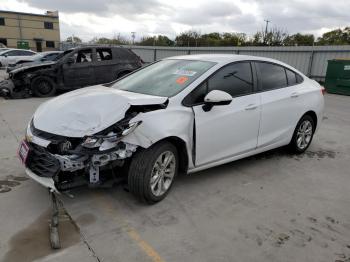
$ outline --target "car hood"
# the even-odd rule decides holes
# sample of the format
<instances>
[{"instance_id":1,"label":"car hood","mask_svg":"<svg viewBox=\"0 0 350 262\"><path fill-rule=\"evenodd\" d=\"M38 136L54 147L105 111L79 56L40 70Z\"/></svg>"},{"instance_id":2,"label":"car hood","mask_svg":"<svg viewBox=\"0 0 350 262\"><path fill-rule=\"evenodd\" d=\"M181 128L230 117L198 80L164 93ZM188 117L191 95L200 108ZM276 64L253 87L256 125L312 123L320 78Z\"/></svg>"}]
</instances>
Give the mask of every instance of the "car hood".
<instances>
[{"instance_id":1,"label":"car hood","mask_svg":"<svg viewBox=\"0 0 350 262\"><path fill-rule=\"evenodd\" d=\"M82 137L92 135L101 131L112 125L125 117L125 112L133 105L155 105L164 103L169 99L166 97L161 97L129 92L98 85L77 90L65 94L52 99L41 105L34 114L33 121L35 128L53 134L69 137Z\"/></svg>"},{"instance_id":2,"label":"car hood","mask_svg":"<svg viewBox=\"0 0 350 262\"><path fill-rule=\"evenodd\" d=\"M34 69L32 68L38 69L42 67L45 67L50 66L56 64L56 62L52 61L45 61L47 62L43 62L37 63L39 62L33 62L25 63L21 66L17 65L15 69L11 70L12 75L13 74L18 74L16 73L21 72L28 69Z\"/></svg>"}]
</instances>

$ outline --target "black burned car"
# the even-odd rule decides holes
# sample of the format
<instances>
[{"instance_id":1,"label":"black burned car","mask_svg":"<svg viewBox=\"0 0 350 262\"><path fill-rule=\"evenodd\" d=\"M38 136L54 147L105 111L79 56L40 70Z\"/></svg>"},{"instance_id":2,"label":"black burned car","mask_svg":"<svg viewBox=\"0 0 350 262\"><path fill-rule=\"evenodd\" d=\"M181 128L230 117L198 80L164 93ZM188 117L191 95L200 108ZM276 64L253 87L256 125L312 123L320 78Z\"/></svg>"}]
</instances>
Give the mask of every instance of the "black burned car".
<instances>
[{"instance_id":1,"label":"black burned car","mask_svg":"<svg viewBox=\"0 0 350 262\"><path fill-rule=\"evenodd\" d=\"M10 72L8 78L0 83L0 91L3 95L14 98L21 98L33 95L40 97L46 97L54 95L57 90L71 90L83 87L111 82L125 75L142 66L142 60L129 49L121 47L110 47L86 46L72 49L66 51L57 57L55 61L49 61L38 64L30 65L21 67Z\"/></svg>"}]
</instances>

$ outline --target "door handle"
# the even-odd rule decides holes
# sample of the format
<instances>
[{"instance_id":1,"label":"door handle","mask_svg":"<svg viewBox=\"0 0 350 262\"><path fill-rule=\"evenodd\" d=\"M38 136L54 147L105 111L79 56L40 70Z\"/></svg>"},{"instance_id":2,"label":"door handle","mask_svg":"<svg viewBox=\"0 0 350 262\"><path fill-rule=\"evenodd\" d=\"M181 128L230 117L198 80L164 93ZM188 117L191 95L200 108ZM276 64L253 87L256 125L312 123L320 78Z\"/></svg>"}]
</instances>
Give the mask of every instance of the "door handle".
<instances>
[{"instance_id":1,"label":"door handle","mask_svg":"<svg viewBox=\"0 0 350 262\"><path fill-rule=\"evenodd\" d=\"M295 98L299 96L299 93L298 92L294 92L291 94L291 98Z\"/></svg>"},{"instance_id":2,"label":"door handle","mask_svg":"<svg viewBox=\"0 0 350 262\"><path fill-rule=\"evenodd\" d=\"M250 104L244 109L247 110L253 110L257 108L258 106L255 104Z\"/></svg>"}]
</instances>

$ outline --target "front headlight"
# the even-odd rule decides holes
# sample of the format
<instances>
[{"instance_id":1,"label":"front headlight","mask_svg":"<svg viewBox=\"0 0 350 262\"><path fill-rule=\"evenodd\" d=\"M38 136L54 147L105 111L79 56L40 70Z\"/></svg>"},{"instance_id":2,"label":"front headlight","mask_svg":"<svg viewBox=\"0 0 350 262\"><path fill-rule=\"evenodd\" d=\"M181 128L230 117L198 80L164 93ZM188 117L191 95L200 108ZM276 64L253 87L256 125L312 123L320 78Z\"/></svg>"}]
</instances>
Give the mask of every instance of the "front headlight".
<instances>
[{"instance_id":1,"label":"front headlight","mask_svg":"<svg viewBox=\"0 0 350 262\"><path fill-rule=\"evenodd\" d=\"M99 147L102 143L102 138L87 137L83 143L82 144L83 147L90 148L94 148Z\"/></svg>"},{"instance_id":2,"label":"front headlight","mask_svg":"<svg viewBox=\"0 0 350 262\"><path fill-rule=\"evenodd\" d=\"M108 145L108 147L112 147L116 145L122 138L128 135L134 131L142 122L143 121L140 121L136 122L130 123L124 126L119 126L119 132L115 132L111 131L106 135L94 135L86 138L82 144L80 144L84 147L89 148L97 148L101 146L102 144L104 150L106 149L106 145Z\"/></svg>"}]
</instances>

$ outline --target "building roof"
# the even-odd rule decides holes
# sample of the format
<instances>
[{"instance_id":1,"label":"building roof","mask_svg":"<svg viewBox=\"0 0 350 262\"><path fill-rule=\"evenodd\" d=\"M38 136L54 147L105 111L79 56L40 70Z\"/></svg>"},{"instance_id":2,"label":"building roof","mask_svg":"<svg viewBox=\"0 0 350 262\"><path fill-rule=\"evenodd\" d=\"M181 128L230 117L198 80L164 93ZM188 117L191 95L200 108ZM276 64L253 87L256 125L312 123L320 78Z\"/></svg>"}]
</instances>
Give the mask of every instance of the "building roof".
<instances>
[{"instance_id":1,"label":"building roof","mask_svg":"<svg viewBox=\"0 0 350 262\"><path fill-rule=\"evenodd\" d=\"M18 14L23 15L37 16L42 17L59 18L59 16L47 14L38 14L30 13L20 12L12 11L4 10L0 10L0 13ZM48 12L50 12L49 10Z\"/></svg>"}]
</instances>

